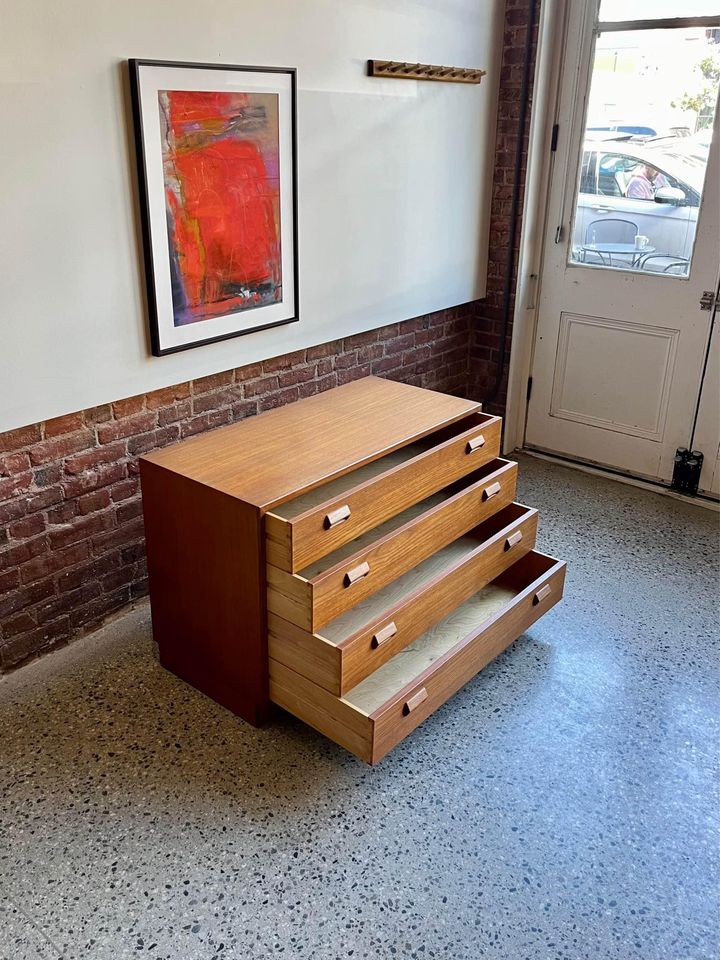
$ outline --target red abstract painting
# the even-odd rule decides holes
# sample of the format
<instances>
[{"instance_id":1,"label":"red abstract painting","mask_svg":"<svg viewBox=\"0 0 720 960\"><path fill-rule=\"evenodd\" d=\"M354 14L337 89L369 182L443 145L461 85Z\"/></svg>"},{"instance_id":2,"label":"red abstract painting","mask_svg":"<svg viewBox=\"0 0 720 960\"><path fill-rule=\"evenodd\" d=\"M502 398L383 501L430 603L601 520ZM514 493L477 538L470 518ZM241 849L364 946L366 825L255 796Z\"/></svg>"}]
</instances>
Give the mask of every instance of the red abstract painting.
<instances>
[{"instance_id":1,"label":"red abstract painting","mask_svg":"<svg viewBox=\"0 0 720 960\"><path fill-rule=\"evenodd\" d=\"M277 94L167 90L158 91L159 100L174 323L176 327L282 301L282 270L280 236L280 210L278 102Z\"/></svg>"}]
</instances>

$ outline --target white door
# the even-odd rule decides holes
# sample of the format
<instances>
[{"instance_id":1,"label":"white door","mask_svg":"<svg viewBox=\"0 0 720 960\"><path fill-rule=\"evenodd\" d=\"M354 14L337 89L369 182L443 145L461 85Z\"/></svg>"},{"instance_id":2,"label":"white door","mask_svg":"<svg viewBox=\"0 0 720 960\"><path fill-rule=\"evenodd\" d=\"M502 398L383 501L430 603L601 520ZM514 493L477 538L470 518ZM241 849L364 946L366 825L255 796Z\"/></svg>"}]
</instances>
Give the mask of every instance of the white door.
<instances>
[{"instance_id":1,"label":"white door","mask_svg":"<svg viewBox=\"0 0 720 960\"><path fill-rule=\"evenodd\" d=\"M597 0L571 2L560 97L557 148L551 182L525 445L665 483L671 482L676 449L690 443L701 390L713 314L701 308L702 292L716 288L720 263L720 167L715 63L720 71L720 11L714 17L674 26L632 22L603 24L603 13L614 4L617 21L618 2L601 0L599 26ZM681 17L694 3L686 0L674 12ZM673 16L672 3L662 3L663 14Z\"/></svg>"}]
</instances>

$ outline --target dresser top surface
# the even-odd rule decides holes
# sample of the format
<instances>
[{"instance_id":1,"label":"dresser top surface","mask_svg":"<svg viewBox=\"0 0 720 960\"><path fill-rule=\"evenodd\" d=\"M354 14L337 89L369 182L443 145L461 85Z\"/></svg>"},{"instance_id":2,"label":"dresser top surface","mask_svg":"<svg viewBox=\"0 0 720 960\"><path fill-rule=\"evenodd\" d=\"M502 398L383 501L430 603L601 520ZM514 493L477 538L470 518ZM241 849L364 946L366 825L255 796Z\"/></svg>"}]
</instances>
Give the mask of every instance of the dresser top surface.
<instances>
[{"instance_id":1,"label":"dresser top surface","mask_svg":"<svg viewBox=\"0 0 720 960\"><path fill-rule=\"evenodd\" d=\"M411 441L480 409L478 403L382 378L368 377L196 437L147 455L143 459L227 493L264 510L379 457Z\"/></svg>"}]
</instances>

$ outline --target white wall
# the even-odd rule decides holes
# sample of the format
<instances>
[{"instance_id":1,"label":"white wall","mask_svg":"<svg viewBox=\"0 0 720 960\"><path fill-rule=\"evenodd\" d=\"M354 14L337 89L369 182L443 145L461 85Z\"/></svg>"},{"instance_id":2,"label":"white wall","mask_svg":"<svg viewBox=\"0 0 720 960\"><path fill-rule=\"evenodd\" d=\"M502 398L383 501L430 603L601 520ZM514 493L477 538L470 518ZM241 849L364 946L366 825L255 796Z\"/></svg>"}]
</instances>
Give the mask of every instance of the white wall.
<instances>
[{"instance_id":1,"label":"white wall","mask_svg":"<svg viewBox=\"0 0 720 960\"><path fill-rule=\"evenodd\" d=\"M480 297L484 292L502 0L82 0L0 0L0 431L229 368ZM161 358L149 356L134 181L134 151L128 116L125 60L130 57L298 67L299 247L301 322ZM491 73L480 86L374 79L364 75L368 57L486 67Z\"/></svg>"}]
</instances>

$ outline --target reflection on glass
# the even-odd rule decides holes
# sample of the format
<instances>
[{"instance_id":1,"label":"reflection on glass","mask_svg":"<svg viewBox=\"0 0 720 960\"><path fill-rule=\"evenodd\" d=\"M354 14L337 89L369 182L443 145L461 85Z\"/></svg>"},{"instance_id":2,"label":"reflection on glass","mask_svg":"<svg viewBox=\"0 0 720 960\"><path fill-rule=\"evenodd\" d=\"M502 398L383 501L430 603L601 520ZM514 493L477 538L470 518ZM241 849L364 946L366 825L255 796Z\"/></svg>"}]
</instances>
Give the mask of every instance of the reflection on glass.
<instances>
[{"instance_id":1,"label":"reflection on glass","mask_svg":"<svg viewBox=\"0 0 720 960\"><path fill-rule=\"evenodd\" d=\"M599 18L600 22L621 22L646 19L658 19L720 15L720 2L715 0L660 0L600 0Z\"/></svg>"},{"instance_id":2,"label":"reflection on glass","mask_svg":"<svg viewBox=\"0 0 720 960\"><path fill-rule=\"evenodd\" d=\"M612 32L599 35L596 46L569 261L601 267L684 276L689 274L720 82L720 30L691 28L642 31Z\"/></svg>"}]
</instances>

